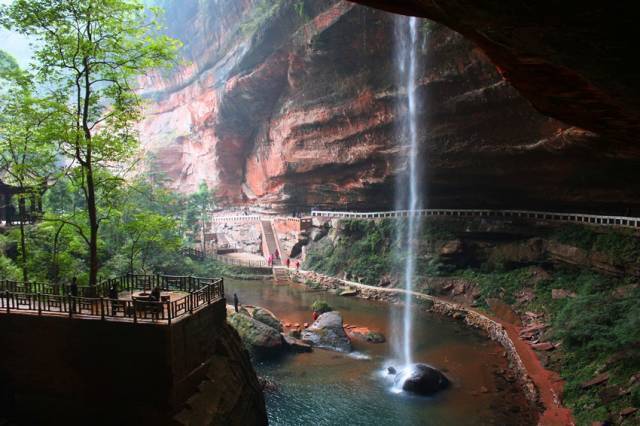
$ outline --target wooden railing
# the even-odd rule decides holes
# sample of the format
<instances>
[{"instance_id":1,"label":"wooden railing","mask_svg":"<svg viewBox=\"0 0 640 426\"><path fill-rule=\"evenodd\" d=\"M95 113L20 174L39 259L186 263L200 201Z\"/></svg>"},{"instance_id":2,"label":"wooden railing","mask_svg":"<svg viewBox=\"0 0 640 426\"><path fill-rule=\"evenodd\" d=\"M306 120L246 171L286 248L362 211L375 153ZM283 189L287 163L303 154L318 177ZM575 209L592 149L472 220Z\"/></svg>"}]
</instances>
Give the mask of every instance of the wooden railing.
<instances>
[{"instance_id":1,"label":"wooden railing","mask_svg":"<svg viewBox=\"0 0 640 426\"><path fill-rule=\"evenodd\" d=\"M224 298L224 283L222 278L208 278L185 276L151 275L127 275L122 277L114 278L103 281L96 287L78 287L78 296L62 292L58 286L46 284L16 283L12 281L0 280L0 312L4 313L21 312L42 315L51 314L66 315L71 318L75 317L108 319L138 322L142 320L170 323L201 308ZM183 291L189 294L174 300L167 299L162 301L115 299L108 298L109 290L112 288L119 292L128 291L132 294L135 290L145 292L157 287L164 291ZM100 295L99 297L86 297L79 295L88 289ZM34 292L25 290L38 290Z\"/></svg>"},{"instance_id":2,"label":"wooden railing","mask_svg":"<svg viewBox=\"0 0 640 426\"><path fill-rule=\"evenodd\" d=\"M310 215L316 217L355 219L401 218L411 216L426 217L478 217L517 218L533 220L544 220L574 223L578 224L633 228L640 229L640 218L635 217L596 215L577 213L566 213L517 210L485 210L463 209L426 209L424 210L404 210L368 212L322 211L313 210Z\"/></svg>"}]
</instances>

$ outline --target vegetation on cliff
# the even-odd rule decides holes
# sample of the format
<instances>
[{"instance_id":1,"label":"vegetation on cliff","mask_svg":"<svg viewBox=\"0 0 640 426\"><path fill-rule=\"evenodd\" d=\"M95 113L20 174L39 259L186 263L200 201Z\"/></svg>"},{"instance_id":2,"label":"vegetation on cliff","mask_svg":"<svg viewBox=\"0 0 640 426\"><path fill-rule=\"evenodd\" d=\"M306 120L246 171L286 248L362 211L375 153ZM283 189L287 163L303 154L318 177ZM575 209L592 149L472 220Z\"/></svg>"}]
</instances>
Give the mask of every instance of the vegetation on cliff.
<instances>
[{"instance_id":1,"label":"vegetation on cliff","mask_svg":"<svg viewBox=\"0 0 640 426\"><path fill-rule=\"evenodd\" d=\"M515 243L505 236L505 230L492 224L482 233L478 231L476 223L456 221L434 221L425 223L419 243L417 289L427 292L442 291L432 285L435 280L465 284L459 292L473 293L471 303L479 309L491 312L489 300L498 299L507 303L518 313L534 312L551 326L540 338L554 343L555 349L540 354L547 367L560 372L566 383L563 402L574 410L578 424L588 425L595 420L621 422L619 414L625 407L640 406L640 288L637 275L625 275L621 272L640 263L640 240L634 235L621 231L581 226L567 226L548 228L526 227L526 238L516 232ZM345 274L366 284L393 285L397 282L399 260L396 251L395 231L391 221L349 221L342 221L323 239L311 246L305 267L334 276ZM601 265L573 263L571 258L554 258L543 250L525 260L516 258L522 248L531 246L531 235L539 235L537 244L543 246L548 242L579 249L579 255L587 259L594 258L610 266L603 269ZM598 386L584 386L600 374L608 374L606 382ZM490 242L471 243L474 238L489 238ZM452 295L456 293L455 284L451 284ZM465 243L474 248L465 251ZM609 275L602 274L603 270L611 271ZM514 252L511 257L505 247Z\"/></svg>"}]
</instances>

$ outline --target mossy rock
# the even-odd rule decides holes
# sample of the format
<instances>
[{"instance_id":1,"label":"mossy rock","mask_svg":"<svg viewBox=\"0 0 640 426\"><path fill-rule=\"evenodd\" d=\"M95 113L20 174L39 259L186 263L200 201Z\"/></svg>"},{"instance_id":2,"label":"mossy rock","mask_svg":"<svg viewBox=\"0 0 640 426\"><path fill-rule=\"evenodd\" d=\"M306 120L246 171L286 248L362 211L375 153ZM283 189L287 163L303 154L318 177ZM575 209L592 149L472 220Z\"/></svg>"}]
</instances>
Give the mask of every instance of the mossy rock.
<instances>
[{"instance_id":1,"label":"mossy rock","mask_svg":"<svg viewBox=\"0 0 640 426\"><path fill-rule=\"evenodd\" d=\"M317 300L312 303L311 309L321 315L321 314L332 311L333 309L326 301L322 300Z\"/></svg>"},{"instance_id":2,"label":"mossy rock","mask_svg":"<svg viewBox=\"0 0 640 426\"><path fill-rule=\"evenodd\" d=\"M256 355L269 355L276 354L282 351L284 347L282 337L279 331L243 313L233 313L227 317L228 323L237 331L246 347Z\"/></svg>"},{"instance_id":3,"label":"mossy rock","mask_svg":"<svg viewBox=\"0 0 640 426\"><path fill-rule=\"evenodd\" d=\"M373 343L384 343L386 340L385 336L380 332L374 331L369 331L366 335L365 337L368 342Z\"/></svg>"},{"instance_id":4,"label":"mossy rock","mask_svg":"<svg viewBox=\"0 0 640 426\"><path fill-rule=\"evenodd\" d=\"M281 332L283 331L283 327L281 321L272 313L264 309L260 308L256 308L253 312L253 318L258 321L271 327Z\"/></svg>"}]
</instances>

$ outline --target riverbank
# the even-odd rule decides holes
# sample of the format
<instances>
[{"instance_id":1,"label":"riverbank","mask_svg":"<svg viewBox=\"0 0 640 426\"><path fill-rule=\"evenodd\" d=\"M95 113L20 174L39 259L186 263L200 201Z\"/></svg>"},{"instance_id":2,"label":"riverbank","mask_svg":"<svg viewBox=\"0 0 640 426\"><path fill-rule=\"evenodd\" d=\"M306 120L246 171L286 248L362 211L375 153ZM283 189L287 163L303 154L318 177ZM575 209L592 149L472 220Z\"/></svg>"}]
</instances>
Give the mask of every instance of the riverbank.
<instances>
[{"instance_id":1,"label":"riverbank","mask_svg":"<svg viewBox=\"0 0 640 426\"><path fill-rule=\"evenodd\" d=\"M472 327L480 329L502 346L519 383L528 399L533 403L541 405L543 409L539 422L542 426L555 426L575 424L571 411L561 404L559 395L562 389L562 382L556 374L544 368L531 347L519 337L521 328L504 320L490 316L468 306L418 292L408 292L422 308L437 313L459 320ZM312 271L297 270L291 268L287 270L292 281L306 284L327 290L356 290L354 296L370 300L377 300L392 303L400 303L402 295L406 295L407 291L403 289L378 287L332 277Z\"/></svg>"}]
</instances>

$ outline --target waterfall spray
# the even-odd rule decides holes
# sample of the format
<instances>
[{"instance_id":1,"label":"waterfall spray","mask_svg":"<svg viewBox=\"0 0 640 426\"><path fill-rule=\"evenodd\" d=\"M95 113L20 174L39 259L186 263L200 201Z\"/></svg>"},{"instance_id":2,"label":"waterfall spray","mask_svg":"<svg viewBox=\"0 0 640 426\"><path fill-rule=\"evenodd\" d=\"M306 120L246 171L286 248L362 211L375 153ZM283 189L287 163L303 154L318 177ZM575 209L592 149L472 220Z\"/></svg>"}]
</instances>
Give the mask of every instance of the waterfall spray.
<instances>
[{"instance_id":1,"label":"waterfall spray","mask_svg":"<svg viewBox=\"0 0 640 426\"><path fill-rule=\"evenodd\" d=\"M398 129L399 139L408 142L409 148L407 156L407 176L399 179L396 194L396 209L414 211L422 208L422 176L418 152L418 132L417 115L418 101L416 97L416 71L419 67L418 48L418 18L397 17L395 22L396 46L397 52L396 63L399 87L406 87L406 99L401 99L402 104L398 105L398 111L406 111L405 117ZM416 248L414 242L420 233L421 222L419 218L410 213L405 227L401 228L404 232L399 233L399 248L404 251L404 267L402 273L402 280L406 291L412 291L416 267ZM407 367L413 363L412 354L412 335L413 323L410 294L406 292L402 323L402 339L400 355L402 364Z\"/></svg>"}]
</instances>

